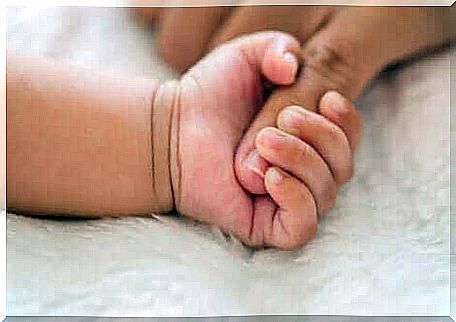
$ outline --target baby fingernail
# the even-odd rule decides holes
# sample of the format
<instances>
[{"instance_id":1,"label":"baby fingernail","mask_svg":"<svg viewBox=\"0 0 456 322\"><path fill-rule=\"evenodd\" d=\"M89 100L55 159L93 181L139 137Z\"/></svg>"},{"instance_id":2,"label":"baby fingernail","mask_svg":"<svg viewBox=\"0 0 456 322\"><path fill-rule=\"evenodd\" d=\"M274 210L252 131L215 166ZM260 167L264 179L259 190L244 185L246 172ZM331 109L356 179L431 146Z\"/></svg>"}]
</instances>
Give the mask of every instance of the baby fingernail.
<instances>
[{"instance_id":1,"label":"baby fingernail","mask_svg":"<svg viewBox=\"0 0 456 322\"><path fill-rule=\"evenodd\" d=\"M280 114L278 118L278 123L279 127L284 127L289 126L293 127L297 126L297 125L296 121L301 117L301 113L295 109L297 108L292 106L291 106L286 108L280 113Z\"/></svg>"},{"instance_id":2,"label":"baby fingernail","mask_svg":"<svg viewBox=\"0 0 456 322\"><path fill-rule=\"evenodd\" d=\"M284 142L288 140L288 139L284 133L275 128L271 128L269 127L263 129L258 133L256 141L257 147L261 149L275 149L280 147Z\"/></svg>"},{"instance_id":3,"label":"baby fingernail","mask_svg":"<svg viewBox=\"0 0 456 322\"><path fill-rule=\"evenodd\" d=\"M294 82L299 67L299 63L295 55L289 52L285 52L283 56L284 60L287 62L289 70L288 71L289 74L288 75L289 79L285 82L288 83L290 83Z\"/></svg>"},{"instance_id":4,"label":"baby fingernail","mask_svg":"<svg viewBox=\"0 0 456 322\"><path fill-rule=\"evenodd\" d=\"M250 152L249 156L245 159L245 163L246 167L256 173L263 178L266 171L268 167L268 163L260 156L258 152L255 149Z\"/></svg>"},{"instance_id":5,"label":"baby fingernail","mask_svg":"<svg viewBox=\"0 0 456 322\"><path fill-rule=\"evenodd\" d=\"M270 168L269 168L266 175L268 181L274 184L279 184L283 179L284 178L282 173L277 169L273 167L272 167Z\"/></svg>"},{"instance_id":6,"label":"baby fingernail","mask_svg":"<svg viewBox=\"0 0 456 322\"><path fill-rule=\"evenodd\" d=\"M334 100L339 101L344 100L344 98L339 92L335 91L329 91L324 94L324 97L333 99Z\"/></svg>"},{"instance_id":7,"label":"baby fingernail","mask_svg":"<svg viewBox=\"0 0 456 322\"><path fill-rule=\"evenodd\" d=\"M338 110L345 110L346 100L345 102L345 97L338 92L336 91L328 91L323 97L323 99L329 100L332 104L332 107Z\"/></svg>"}]
</instances>

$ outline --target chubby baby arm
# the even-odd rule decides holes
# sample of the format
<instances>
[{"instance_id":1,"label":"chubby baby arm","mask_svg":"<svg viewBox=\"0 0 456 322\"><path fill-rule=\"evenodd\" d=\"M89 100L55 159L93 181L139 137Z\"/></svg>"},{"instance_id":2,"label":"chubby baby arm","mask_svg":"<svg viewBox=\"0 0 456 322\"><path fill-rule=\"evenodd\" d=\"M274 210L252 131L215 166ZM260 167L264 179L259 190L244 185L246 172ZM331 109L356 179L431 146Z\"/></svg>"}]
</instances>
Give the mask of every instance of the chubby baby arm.
<instances>
[{"instance_id":1,"label":"chubby baby arm","mask_svg":"<svg viewBox=\"0 0 456 322\"><path fill-rule=\"evenodd\" d=\"M136 215L170 211L173 207L167 159L169 142L168 136L171 111L165 105L158 110L153 107L159 81L125 76L119 77L41 58L21 56L10 51L7 56L7 210L24 213L90 217Z\"/></svg>"}]
</instances>

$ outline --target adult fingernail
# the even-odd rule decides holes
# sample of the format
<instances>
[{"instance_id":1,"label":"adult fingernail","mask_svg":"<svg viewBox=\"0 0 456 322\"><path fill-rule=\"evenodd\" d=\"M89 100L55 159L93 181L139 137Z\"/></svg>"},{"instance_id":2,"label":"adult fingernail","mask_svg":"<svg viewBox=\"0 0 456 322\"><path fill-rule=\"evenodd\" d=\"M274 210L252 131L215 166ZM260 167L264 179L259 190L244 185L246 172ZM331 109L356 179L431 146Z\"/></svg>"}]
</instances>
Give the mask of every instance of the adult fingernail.
<instances>
[{"instance_id":1,"label":"adult fingernail","mask_svg":"<svg viewBox=\"0 0 456 322\"><path fill-rule=\"evenodd\" d=\"M272 168L269 168L266 174L267 178L267 180L271 183L275 184L279 184L283 179L284 178L282 173L276 168L274 167L270 167Z\"/></svg>"},{"instance_id":2,"label":"adult fingernail","mask_svg":"<svg viewBox=\"0 0 456 322\"><path fill-rule=\"evenodd\" d=\"M264 178L265 173L269 165L259 154L256 149L255 149L250 152L250 153L246 159L245 159L244 163L247 168L256 173L263 178Z\"/></svg>"}]
</instances>

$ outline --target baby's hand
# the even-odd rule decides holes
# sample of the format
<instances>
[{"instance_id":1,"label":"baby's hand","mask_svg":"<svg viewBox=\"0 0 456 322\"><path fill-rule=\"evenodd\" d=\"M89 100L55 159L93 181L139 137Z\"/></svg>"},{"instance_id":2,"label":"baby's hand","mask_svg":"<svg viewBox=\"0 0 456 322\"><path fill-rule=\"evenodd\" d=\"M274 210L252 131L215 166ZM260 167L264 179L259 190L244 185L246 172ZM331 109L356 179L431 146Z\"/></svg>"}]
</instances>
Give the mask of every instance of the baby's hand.
<instances>
[{"instance_id":1,"label":"baby's hand","mask_svg":"<svg viewBox=\"0 0 456 322\"><path fill-rule=\"evenodd\" d=\"M171 167L175 205L179 212L199 221L213 225L241 239L245 244L253 246L271 246L283 248L292 248L302 245L314 235L317 221L315 207L308 189L301 182L284 180L284 185L278 184L276 189L292 191L286 194L281 193L282 198L276 203L268 196L256 196L248 193L237 180L234 165L234 157L236 149L244 133L260 107L264 104L263 77L275 85L287 85L293 83L298 69L297 53L300 47L295 39L286 34L274 32L265 32L242 37L220 46L188 71L178 83L178 91L169 98L175 105L175 120L172 132ZM276 197L275 190L271 190Z\"/></svg>"},{"instance_id":2,"label":"baby's hand","mask_svg":"<svg viewBox=\"0 0 456 322\"><path fill-rule=\"evenodd\" d=\"M278 105L270 98L252 126L251 122L263 102L264 91L262 77L277 85L288 85L294 82L298 67L297 54L300 44L288 35L275 32L254 34L239 38L219 47L188 71L179 82L173 100L175 107L175 120L173 128L174 145L171 149L171 170L176 208L182 214L217 227L238 237L246 244L253 246L271 246L289 249L305 244L316 232L318 207L321 199L330 200L334 198L334 183L329 170L325 168L325 163L309 145L313 138L317 144L318 135L329 135L331 139L323 138L324 145L316 145L315 149L331 162L329 167L351 164L351 150L341 143L356 142L345 138L343 131L320 115L297 109L303 117L294 117L289 125L284 114L279 118L280 130L263 128L275 125L278 113L274 114ZM357 120L355 110L344 99L339 110L335 104L340 102L333 94L327 96L321 104L322 114L342 127L352 129ZM250 194L245 191L257 182L248 179L255 175L250 168L240 168L246 163L240 163L253 148L256 142L259 153L276 166L266 172L264 177L258 176L264 193L260 195ZM248 126L249 130L241 143L239 154L234 154ZM342 159L331 156L343 150ZM282 99L291 97L282 93ZM276 133L283 133L282 140ZM320 195L314 198L315 191Z\"/></svg>"},{"instance_id":3,"label":"baby's hand","mask_svg":"<svg viewBox=\"0 0 456 322\"><path fill-rule=\"evenodd\" d=\"M254 144L253 159L247 159L247 167L251 167L258 175L265 178L264 182L266 191L280 207L281 200L300 190L312 195L319 215L324 214L334 203L336 196L336 186L345 182L351 177L353 166L352 154L359 141L361 129L361 123L354 106L337 92L327 92L320 101L319 109L320 114L305 109L298 106L288 106L279 113L277 120L277 127L267 127L261 130L256 137ZM279 175L286 179L282 185L275 184L274 179ZM299 204L295 207L303 207Z\"/></svg>"},{"instance_id":4,"label":"baby's hand","mask_svg":"<svg viewBox=\"0 0 456 322\"><path fill-rule=\"evenodd\" d=\"M246 132L238 147L235 163L237 177L244 188L254 194L261 195L271 191L264 179L263 175L272 163L280 166L302 181L312 194L320 216L334 204L336 187L348 181L353 173L353 154L360 138L361 130L361 119L350 101L358 95L366 82L367 73L360 60L353 56L340 41L330 41L332 29L321 33L319 37L313 38L303 45L300 56L302 64L300 74L295 83L290 86L280 88L273 92ZM272 142L280 132L269 127L276 127L287 134L285 139L275 141L280 142L280 149L265 149L263 142ZM291 118L289 112L295 112ZM343 93L343 97L336 93ZM281 153L282 157L277 156Z\"/></svg>"}]
</instances>

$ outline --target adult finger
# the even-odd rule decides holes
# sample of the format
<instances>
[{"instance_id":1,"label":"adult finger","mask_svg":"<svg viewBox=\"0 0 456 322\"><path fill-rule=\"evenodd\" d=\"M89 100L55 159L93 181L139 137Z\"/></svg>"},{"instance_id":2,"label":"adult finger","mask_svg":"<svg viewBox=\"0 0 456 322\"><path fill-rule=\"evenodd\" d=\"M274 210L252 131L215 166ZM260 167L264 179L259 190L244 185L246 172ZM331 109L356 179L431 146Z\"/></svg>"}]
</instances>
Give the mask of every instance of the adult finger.
<instances>
[{"instance_id":1,"label":"adult finger","mask_svg":"<svg viewBox=\"0 0 456 322\"><path fill-rule=\"evenodd\" d=\"M214 35L210 43L209 48L213 48L225 42L244 34L268 30L275 30L289 33L296 37L300 42L304 42L329 19L334 10L333 6L241 6L236 8L220 27Z\"/></svg>"},{"instance_id":2,"label":"adult finger","mask_svg":"<svg viewBox=\"0 0 456 322\"><path fill-rule=\"evenodd\" d=\"M204 54L211 37L219 25L230 11L230 7L199 7L197 8L168 8L161 14L158 28L157 45L158 52L166 62L178 71L183 72L196 63Z\"/></svg>"},{"instance_id":3,"label":"adult finger","mask_svg":"<svg viewBox=\"0 0 456 322\"><path fill-rule=\"evenodd\" d=\"M160 15L160 14L164 9L160 7L136 7L132 9L134 13L142 17L147 24L151 24L155 23L158 19Z\"/></svg>"}]
</instances>

